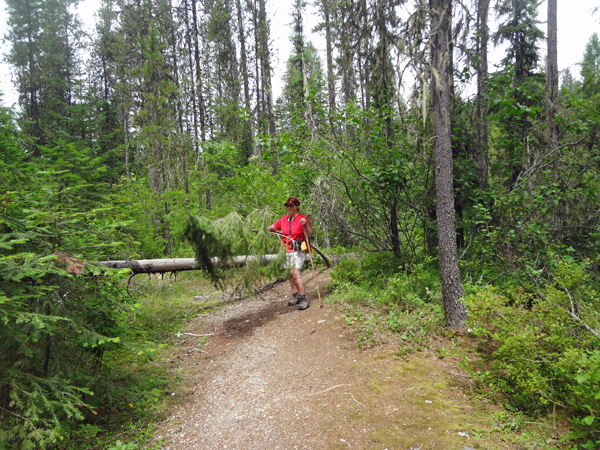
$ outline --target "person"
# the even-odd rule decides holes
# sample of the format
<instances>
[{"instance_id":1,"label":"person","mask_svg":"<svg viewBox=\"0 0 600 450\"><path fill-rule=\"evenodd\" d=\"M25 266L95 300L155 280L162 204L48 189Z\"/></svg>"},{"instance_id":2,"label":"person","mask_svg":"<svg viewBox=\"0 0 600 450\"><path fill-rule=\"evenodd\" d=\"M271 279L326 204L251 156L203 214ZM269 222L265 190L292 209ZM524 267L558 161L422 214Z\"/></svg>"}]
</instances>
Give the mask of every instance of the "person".
<instances>
[{"instance_id":1,"label":"person","mask_svg":"<svg viewBox=\"0 0 600 450\"><path fill-rule=\"evenodd\" d=\"M305 310L310 306L306 296L306 290L304 282L301 275L301 269L306 259L307 255L302 249L302 242L306 242L312 235L312 230L309 219L299 211L300 202L296 197L291 197L284 203L288 214L280 219L268 228L270 232L279 231L286 237L282 237L282 242L287 251L285 267L291 269L288 280L292 289L293 300L288 302L288 306L293 306L298 305L298 310Z\"/></svg>"}]
</instances>

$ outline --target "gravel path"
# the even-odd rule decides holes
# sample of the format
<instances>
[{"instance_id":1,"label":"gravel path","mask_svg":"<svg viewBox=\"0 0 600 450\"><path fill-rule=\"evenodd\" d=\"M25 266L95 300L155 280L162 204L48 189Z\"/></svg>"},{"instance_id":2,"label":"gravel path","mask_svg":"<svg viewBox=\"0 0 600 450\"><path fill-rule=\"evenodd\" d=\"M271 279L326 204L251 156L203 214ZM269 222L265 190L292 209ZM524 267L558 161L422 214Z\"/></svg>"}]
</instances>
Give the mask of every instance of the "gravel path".
<instances>
[{"instance_id":1,"label":"gravel path","mask_svg":"<svg viewBox=\"0 0 600 450\"><path fill-rule=\"evenodd\" d=\"M189 324L187 332L195 335L208 334L205 345L198 347L199 336L182 335L174 344L170 370L181 375L182 382L174 397L175 401L168 413L168 420L160 426L151 447L172 450L344 449L348 448L381 450L404 449L517 449L494 434L487 434L488 438L475 442L469 436L490 428L490 413L487 406L468 398L467 391L470 382L457 366L460 358L456 356L437 357L433 348L410 357L399 351L403 346L398 340L362 351L356 350L356 328L345 327L345 316L328 304L320 309L312 276L305 271L304 277L312 306L304 312L286 305L292 294L286 282L266 290L261 297L233 301ZM317 275L318 286L329 285L329 273L325 271ZM449 342L439 342L445 349Z\"/></svg>"},{"instance_id":2,"label":"gravel path","mask_svg":"<svg viewBox=\"0 0 600 450\"><path fill-rule=\"evenodd\" d=\"M194 334L213 333L202 348L208 355L195 352L185 353L177 369L182 369L190 389L184 405L179 405L163 431L176 437L165 449L268 449L319 448L320 437L311 433L315 403L314 394L334 386L333 363L348 356L342 348L348 345L348 340L341 331L343 320L332 312L327 304L322 310L313 292L315 283L305 274L311 307L304 312L286 305L291 292L286 284L279 284L260 298L237 301L210 315L187 331ZM329 284L329 274L319 273L318 282L321 286ZM172 422L179 422L175 428Z\"/></svg>"}]
</instances>

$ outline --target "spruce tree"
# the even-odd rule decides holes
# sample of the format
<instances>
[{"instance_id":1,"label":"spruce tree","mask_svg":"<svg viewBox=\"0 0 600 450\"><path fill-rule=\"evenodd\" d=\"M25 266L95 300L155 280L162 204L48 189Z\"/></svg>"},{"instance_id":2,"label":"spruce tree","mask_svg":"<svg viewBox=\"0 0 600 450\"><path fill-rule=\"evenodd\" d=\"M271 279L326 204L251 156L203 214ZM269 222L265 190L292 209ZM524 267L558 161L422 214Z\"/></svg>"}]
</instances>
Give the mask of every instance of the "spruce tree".
<instances>
[{"instance_id":1,"label":"spruce tree","mask_svg":"<svg viewBox=\"0 0 600 450\"><path fill-rule=\"evenodd\" d=\"M537 11L541 0L501 0L496 9L499 17L503 20L494 36L494 43L508 42L507 53L502 62L506 69L512 73L513 81L505 103L512 103L512 108L522 108L535 106L531 94L535 86L539 59L539 43L544 37L544 33L538 28ZM528 141L532 124L527 113L505 115L502 124L509 172L506 180L507 186L515 186L521 175L536 157L529 152L530 145Z\"/></svg>"},{"instance_id":2,"label":"spruce tree","mask_svg":"<svg viewBox=\"0 0 600 450\"><path fill-rule=\"evenodd\" d=\"M583 84L582 89L584 94L590 97L600 92L600 39L597 33L593 33L586 46L582 62L581 63L581 75L583 79Z\"/></svg>"}]
</instances>

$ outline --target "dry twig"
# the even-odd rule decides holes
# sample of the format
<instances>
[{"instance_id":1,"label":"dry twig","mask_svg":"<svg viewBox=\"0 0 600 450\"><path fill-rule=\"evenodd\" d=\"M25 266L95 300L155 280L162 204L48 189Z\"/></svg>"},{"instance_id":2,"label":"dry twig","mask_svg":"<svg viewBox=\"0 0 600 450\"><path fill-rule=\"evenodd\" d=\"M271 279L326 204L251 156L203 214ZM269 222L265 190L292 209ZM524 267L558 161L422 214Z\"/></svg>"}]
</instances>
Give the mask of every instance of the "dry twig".
<instances>
[{"instance_id":1,"label":"dry twig","mask_svg":"<svg viewBox=\"0 0 600 450\"><path fill-rule=\"evenodd\" d=\"M318 395L326 392L339 387L348 386L345 384L340 384L328 388L322 391L315 393L311 394L311 396Z\"/></svg>"}]
</instances>

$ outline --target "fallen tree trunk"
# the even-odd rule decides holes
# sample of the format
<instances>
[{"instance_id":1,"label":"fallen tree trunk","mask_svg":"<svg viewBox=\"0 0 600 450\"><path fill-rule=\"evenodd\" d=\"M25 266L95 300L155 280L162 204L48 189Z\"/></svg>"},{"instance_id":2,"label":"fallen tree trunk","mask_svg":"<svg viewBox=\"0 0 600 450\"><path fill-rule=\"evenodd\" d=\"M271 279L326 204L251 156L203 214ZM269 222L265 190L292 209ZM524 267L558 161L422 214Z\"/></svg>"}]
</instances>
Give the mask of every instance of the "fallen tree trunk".
<instances>
[{"instance_id":1,"label":"fallen tree trunk","mask_svg":"<svg viewBox=\"0 0 600 450\"><path fill-rule=\"evenodd\" d=\"M200 270L195 259L196 258L176 258L174 259L155 259L133 260L109 261L101 261L100 264L106 267L116 269L130 269L132 274L147 273L156 273L175 272L191 270ZM233 258L231 262L221 267L240 267L247 263L255 260L255 256L238 256ZM266 262L272 261L277 258L277 255L265 255L260 258ZM218 258L211 259L215 265L218 265Z\"/></svg>"}]
</instances>

